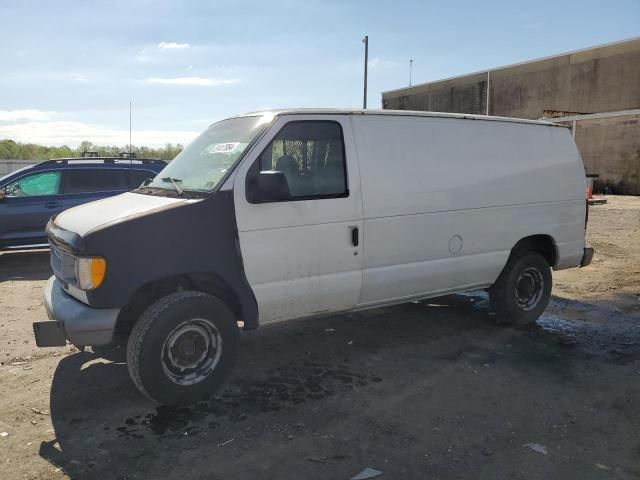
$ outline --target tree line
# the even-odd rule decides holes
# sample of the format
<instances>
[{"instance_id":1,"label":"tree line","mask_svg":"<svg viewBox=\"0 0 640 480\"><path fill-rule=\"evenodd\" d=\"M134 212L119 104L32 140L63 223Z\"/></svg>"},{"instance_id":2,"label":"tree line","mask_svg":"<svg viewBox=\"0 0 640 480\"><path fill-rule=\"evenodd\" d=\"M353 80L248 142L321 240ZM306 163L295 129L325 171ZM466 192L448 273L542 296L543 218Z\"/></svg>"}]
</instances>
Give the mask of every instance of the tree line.
<instances>
[{"instance_id":1,"label":"tree line","mask_svg":"<svg viewBox=\"0 0 640 480\"><path fill-rule=\"evenodd\" d=\"M52 159L61 158L78 157L82 156L83 152L98 152L98 156L112 156L117 157L119 153L128 151L128 146L121 147L117 146L99 146L87 141L83 141L77 148L72 148L66 145L58 147L41 145L28 143L21 143L8 139L4 139L0 141L0 159L17 159L37 162ZM170 161L184 148L181 144L175 144L167 143L164 147L156 148L152 148L144 146L132 146L131 151L135 153L137 158L152 158Z\"/></svg>"}]
</instances>

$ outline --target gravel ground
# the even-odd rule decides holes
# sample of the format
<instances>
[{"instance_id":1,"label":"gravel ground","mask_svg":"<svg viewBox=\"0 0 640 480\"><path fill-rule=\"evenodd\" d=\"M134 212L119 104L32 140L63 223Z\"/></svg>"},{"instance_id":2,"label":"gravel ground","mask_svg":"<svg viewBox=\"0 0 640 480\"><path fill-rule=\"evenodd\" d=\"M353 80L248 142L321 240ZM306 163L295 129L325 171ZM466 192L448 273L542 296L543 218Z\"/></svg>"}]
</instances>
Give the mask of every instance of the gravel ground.
<instances>
[{"instance_id":1,"label":"gravel ground","mask_svg":"<svg viewBox=\"0 0 640 480\"><path fill-rule=\"evenodd\" d=\"M276 325L242 334L240 364L226 388L214 399L186 409L158 408L139 394L128 378L123 345L81 353L72 348L36 349L30 322L45 318L40 292L49 272L47 251L0 253L0 479L117 478L253 479L258 478L349 479L368 466L384 472L379 478L398 479L557 479L639 479L640 467L640 197L609 197L606 205L591 207L588 241L596 248L595 261L588 268L554 272L554 301L535 327L520 329L495 325L483 291L451 296L401 306Z\"/></svg>"}]
</instances>

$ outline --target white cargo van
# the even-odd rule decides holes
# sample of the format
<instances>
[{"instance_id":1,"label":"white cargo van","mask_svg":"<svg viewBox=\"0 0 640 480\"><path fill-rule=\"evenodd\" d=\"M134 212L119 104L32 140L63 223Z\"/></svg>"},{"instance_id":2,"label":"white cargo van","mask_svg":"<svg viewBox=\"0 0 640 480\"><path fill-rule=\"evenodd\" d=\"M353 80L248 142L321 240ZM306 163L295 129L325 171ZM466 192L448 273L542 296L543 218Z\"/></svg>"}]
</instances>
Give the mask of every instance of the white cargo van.
<instances>
[{"instance_id":1,"label":"white cargo van","mask_svg":"<svg viewBox=\"0 0 640 480\"><path fill-rule=\"evenodd\" d=\"M189 145L152 182L130 193L69 209L50 221L48 228L54 274L45 287L45 304L50 320L33 324L39 346L63 345L67 340L79 346L109 344L115 331L128 332L128 365L133 380L143 393L162 404L187 403L207 396L222 384L234 364L238 346L238 320L247 331L267 322L382 306L472 289L489 288L491 304L503 321L531 323L547 308L551 290L551 270L588 265L594 250L585 248L586 208L584 167L568 128L547 123L492 117L401 111L285 110L242 115L215 123Z\"/></svg>"}]
</instances>

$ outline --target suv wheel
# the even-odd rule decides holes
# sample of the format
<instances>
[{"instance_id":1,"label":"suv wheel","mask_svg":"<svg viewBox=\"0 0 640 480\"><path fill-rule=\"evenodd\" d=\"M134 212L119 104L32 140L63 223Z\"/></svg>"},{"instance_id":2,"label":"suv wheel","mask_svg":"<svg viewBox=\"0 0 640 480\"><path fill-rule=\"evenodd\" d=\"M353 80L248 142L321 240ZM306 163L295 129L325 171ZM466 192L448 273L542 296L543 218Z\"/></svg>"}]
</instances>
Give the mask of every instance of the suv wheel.
<instances>
[{"instance_id":1,"label":"suv wheel","mask_svg":"<svg viewBox=\"0 0 640 480\"><path fill-rule=\"evenodd\" d=\"M140 391L152 400L165 405L189 404L210 397L224 382L235 365L238 345L238 328L233 314L223 301L203 292L185 291L173 293L162 298L147 308L133 328L127 344L127 362L131 377Z\"/></svg>"},{"instance_id":2,"label":"suv wheel","mask_svg":"<svg viewBox=\"0 0 640 480\"><path fill-rule=\"evenodd\" d=\"M552 284L552 277L549 264L541 254L534 252L524 252L518 255L513 253L497 280L489 290L491 305L498 316L499 322L526 325L533 323L547 307L550 299Z\"/></svg>"}]
</instances>

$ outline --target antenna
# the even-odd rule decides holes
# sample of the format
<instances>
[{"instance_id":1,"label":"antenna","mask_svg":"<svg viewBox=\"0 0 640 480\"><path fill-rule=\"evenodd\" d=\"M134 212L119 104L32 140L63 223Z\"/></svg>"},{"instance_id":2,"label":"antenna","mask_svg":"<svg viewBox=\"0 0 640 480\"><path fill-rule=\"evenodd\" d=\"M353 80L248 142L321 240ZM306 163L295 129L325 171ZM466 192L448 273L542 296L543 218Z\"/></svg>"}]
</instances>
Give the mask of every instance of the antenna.
<instances>
[{"instance_id":1,"label":"antenna","mask_svg":"<svg viewBox=\"0 0 640 480\"><path fill-rule=\"evenodd\" d=\"M409 86L413 85L412 84L412 69L413 59L410 59L409 62Z\"/></svg>"},{"instance_id":2,"label":"antenna","mask_svg":"<svg viewBox=\"0 0 640 480\"><path fill-rule=\"evenodd\" d=\"M129 106L129 158L130 164L129 173L128 178L129 176L129 188L133 188L132 181L132 103L130 99Z\"/></svg>"},{"instance_id":3,"label":"antenna","mask_svg":"<svg viewBox=\"0 0 640 480\"><path fill-rule=\"evenodd\" d=\"M132 133L132 103L130 100L129 109L129 157L131 158L132 147L131 143Z\"/></svg>"}]
</instances>

